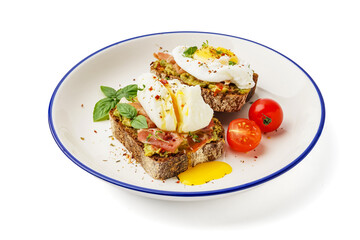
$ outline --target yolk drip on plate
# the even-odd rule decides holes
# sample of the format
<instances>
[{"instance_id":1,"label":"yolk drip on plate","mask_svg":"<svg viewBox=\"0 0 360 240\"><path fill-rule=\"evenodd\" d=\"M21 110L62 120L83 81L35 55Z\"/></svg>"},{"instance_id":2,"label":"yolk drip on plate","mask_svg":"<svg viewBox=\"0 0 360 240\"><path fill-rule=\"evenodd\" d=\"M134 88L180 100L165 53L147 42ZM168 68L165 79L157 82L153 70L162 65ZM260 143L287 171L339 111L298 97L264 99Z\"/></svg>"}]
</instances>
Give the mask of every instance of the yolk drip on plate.
<instances>
[{"instance_id":1,"label":"yolk drip on plate","mask_svg":"<svg viewBox=\"0 0 360 240\"><path fill-rule=\"evenodd\" d=\"M178 175L180 182L186 185L199 185L204 184L212 180L219 179L232 172L232 169L230 165L224 162L217 161L213 161L211 162L207 162L199 164L194 167L190 168L184 172Z\"/></svg>"}]
</instances>

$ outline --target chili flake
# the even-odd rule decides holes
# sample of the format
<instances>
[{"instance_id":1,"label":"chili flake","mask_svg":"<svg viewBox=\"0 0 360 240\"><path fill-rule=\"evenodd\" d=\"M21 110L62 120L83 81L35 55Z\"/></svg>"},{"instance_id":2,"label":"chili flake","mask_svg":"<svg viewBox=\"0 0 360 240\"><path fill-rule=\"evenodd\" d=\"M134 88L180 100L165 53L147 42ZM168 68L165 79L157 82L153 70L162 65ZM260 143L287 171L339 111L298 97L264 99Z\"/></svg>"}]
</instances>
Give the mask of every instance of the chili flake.
<instances>
[{"instance_id":1,"label":"chili flake","mask_svg":"<svg viewBox=\"0 0 360 240\"><path fill-rule=\"evenodd\" d=\"M165 85L169 83L168 82L166 79L160 79L160 82Z\"/></svg>"},{"instance_id":2,"label":"chili flake","mask_svg":"<svg viewBox=\"0 0 360 240\"><path fill-rule=\"evenodd\" d=\"M156 100L159 100L160 98L159 94L158 96L157 94L155 97Z\"/></svg>"}]
</instances>

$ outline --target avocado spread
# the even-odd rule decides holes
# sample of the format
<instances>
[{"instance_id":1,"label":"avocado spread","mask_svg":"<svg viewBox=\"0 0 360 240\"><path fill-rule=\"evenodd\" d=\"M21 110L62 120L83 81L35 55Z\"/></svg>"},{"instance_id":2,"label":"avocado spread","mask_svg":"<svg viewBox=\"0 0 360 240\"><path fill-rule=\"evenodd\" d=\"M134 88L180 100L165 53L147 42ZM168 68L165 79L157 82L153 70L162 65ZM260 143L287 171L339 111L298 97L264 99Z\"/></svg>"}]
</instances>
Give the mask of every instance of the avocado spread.
<instances>
[{"instance_id":1,"label":"avocado spread","mask_svg":"<svg viewBox=\"0 0 360 240\"><path fill-rule=\"evenodd\" d=\"M118 108L116 108L113 113L114 115L115 116L119 118L123 125L124 125L128 127L132 127L131 124L131 119L125 117L121 115L120 114L117 109Z\"/></svg>"}]
</instances>

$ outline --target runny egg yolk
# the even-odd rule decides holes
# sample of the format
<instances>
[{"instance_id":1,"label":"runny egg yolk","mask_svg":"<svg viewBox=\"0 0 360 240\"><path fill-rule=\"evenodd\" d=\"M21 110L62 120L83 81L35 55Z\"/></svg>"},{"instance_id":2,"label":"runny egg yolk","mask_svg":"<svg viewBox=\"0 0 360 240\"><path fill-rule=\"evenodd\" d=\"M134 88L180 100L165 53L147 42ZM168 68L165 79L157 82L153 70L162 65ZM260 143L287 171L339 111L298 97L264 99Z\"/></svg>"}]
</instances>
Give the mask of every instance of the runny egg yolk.
<instances>
[{"instance_id":1,"label":"runny egg yolk","mask_svg":"<svg viewBox=\"0 0 360 240\"><path fill-rule=\"evenodd\" d=\"M175 115L177 122L177 132L179 132L179 127L182 123L182 117L180 113L179 112L178 102L176 97L174 93L168 84L164 84L164 85L168 91L170 95L172 102Z\"/></svg>"},{"instance_id":2,"label":"runny egg yolk","mask_svg":"<svg viewBox=\"0 0 360 240\"><path fill-rule=\"evenodd\" d=\"M199 185L204 184L212 180L219 179L232 172L232 169L230 165L224 162L216 161L212 161L210 162L200 163L194 167L190 168L184 172L178 175L180 182L186 185Z\"/></svg>"},{"instance_id":3,"label":"runny egg yolk","mask_svg":"<svg viewBox=\"0 0 360 240\"><path fill-rule=\"evenodd\" d=\"M234 53L229 50L222 47L215 48L211 46L206 46L196 50L193 56L194 59L204 62L208 62L219 58L225 55L229 57L230 59L228 60L234 63L237 64L239 61L237 57Z\"/></svg>"}]
</instances>

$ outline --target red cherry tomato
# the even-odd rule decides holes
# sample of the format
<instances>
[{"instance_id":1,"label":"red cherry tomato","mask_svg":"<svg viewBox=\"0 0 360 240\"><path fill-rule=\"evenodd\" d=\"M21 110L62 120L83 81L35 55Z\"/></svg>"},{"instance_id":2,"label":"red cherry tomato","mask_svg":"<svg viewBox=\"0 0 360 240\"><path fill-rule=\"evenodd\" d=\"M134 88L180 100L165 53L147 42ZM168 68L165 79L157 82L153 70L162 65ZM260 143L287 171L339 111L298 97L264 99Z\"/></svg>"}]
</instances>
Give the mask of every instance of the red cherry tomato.
<instances>
[{"instance_id":1,"label":"red cherry tomato","mask_svg":"<svg viewBox=\"0 0 360 240\"><path fill-rule=\"evenodd\" d=\"M283 112L281 107L278 103L271 99L262 98L264 99L259 99L254 102L251 106L249 110L249 119L255 121L256 123L260 128L262 132L270 132L276 130L281 124L283 120Z\"/></svg>"},{"instance_id":2,"label":"red cherry tomato","mask_svg":"<svg viewBox=\"0 0 360 240\"><path fill-rule=\"evenodd\" d=\"M240 118L234 120L230 122L227 132L227 140L229 145L233 150L241 152L247 152L255 148L259 145L261 138L261 131L255 122L247 119Z\"/></svg>"}]
</instances>

